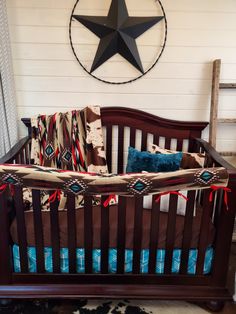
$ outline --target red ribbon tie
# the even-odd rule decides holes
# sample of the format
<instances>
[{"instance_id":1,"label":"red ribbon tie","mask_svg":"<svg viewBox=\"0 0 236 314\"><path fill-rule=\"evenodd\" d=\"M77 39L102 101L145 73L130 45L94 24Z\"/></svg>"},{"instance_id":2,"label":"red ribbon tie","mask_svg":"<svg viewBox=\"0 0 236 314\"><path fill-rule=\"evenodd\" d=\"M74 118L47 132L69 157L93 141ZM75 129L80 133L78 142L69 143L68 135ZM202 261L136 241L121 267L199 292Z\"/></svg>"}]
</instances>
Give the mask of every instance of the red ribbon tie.
<instances>
[{"instance_id":1,"label":"red ribbon tie","mask_svg":"<svg viewBox=\"0 0 236 314\"><path fill-rule=\"evenodd\" d=\"M212 202L213 200L213 193L221 189L224 191L224 202L226 206L227 211L229 209L228 206L228 193L232 191L231 189L223 186L218 186L212 185L211 188L212 190L209 196L209 201Z\"/></svg>"},{"instance_id":2,"label":"red ribbon tie","mask_svg":"<svg viewBox=\"0 0 236 314\"><path fill-rule=\"evenodd\" d=\"M114 200L116 203L116 195L109 195L109 197L104 201L103 205L104 207L108 207L110 203L111 200Z\"/></svg>"},{"instance_id":3,"label":"red ribbon tie","mask_svg":"<svg viewBox=\"0 0 236 314\"><path fill-rule=\"evenodd\" d=\"M48 200L50 204L51 203L52 203L56 201L57 198L59 202L60 201L62 192L60 191L62 190L57 189L59 190L57 190L50 196Z\"/></svg>"},{"instance_id":4,"label":"red ribbon tie","mask_svg":"<svg viewBox=\"0 0 236 314\"><path fill-rule=\"evenodd\" d=\"M8 185L9 184L2 184L0 187L0 193L3 193L6 189Z\"/></svg>"},{"instance_id":5,"label":"red ribbon tie","mask_svg":"<svg viewBox=\"0 0 236 314\"><path fill-rule=\"evenodd\" d=\"M179 192L175 191L165 191L167 192L163 192L159 194L155 200L157 202L159 202L161 198L161 196L167 195L170 194L177 195L183 198L187 201L188 201L188 198L186 196Z\"/></svg>"}]
</instances>

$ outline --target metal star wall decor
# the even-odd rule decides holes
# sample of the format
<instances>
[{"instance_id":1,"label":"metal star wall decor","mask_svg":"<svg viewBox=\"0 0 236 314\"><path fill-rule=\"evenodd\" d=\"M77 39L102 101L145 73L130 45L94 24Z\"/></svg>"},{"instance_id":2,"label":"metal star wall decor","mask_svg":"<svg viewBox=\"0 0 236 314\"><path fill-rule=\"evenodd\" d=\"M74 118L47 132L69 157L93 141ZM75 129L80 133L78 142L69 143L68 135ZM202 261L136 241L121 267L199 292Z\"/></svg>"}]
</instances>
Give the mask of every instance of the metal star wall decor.
<instances>
[{"instance_id":1,"label":"metal star wall decor","mask_svg":"<svg viewBox=\"0 0 236 314\"><path fill-rule=\"evenodd\" d=\"M139 17L133 16L129 16L125 0L112 0L107 16L91 16L74 14L75 9L79 1L78 0L75 5L71 15L70 26L70 36L72 49L78 61L88 73L94 76L92 73L112 57L117 54L121 55L125 59L137 69L139 74L137 78L124 82L118 82L116 84L126 83L137 79L149 71L157 62L164 49L166 39L167 27L165 14L161 3L158 1L164 15L158 16ZM150 69L146 71L143 69L143 65L140 56L136 41L136 39L162 20L164 20L166 29L165 32L165 40L160 54ZM79 22L83 25L100 39L94 59L90 70L85 69L84 67L78 59L73 44L71 36L71 28L72 22ZM105 82L109 81L106 81L95 76L97 78ZM115 84L116 82L110 82Z\"/></svg>"}]
</instances>

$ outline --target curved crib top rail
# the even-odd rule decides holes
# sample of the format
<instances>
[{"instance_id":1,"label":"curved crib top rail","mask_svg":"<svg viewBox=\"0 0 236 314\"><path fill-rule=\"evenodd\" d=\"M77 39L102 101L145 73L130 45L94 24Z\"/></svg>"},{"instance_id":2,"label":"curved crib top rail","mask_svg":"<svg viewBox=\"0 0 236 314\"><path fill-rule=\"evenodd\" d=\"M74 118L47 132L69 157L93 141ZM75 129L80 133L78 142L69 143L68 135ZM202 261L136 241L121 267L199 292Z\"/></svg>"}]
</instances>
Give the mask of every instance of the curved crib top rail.
<instances>
[{"instance_id":1,"label":"curved crib top rail","mask_svg":"<svg viewBox=\"0 0 236 314\"><path fill-rule=\"evenodd\" d=\"M180 138L201 137L201 133L207 126L209 122L189 121L184 121L167 119L136 109L124 107L120 107L101 107L101 114L102 122L103 126L120 125L127 126L131 128L137 128L144 131L152 133L158 133L164 136L168 136L170 132L169 130L175 130L175 134L176 138ZM29 134L31 134L31 129L30 118L22 118L23 123L26 125L29 131ZM167 130L167 132L164 131Z\"/></svg>"}]
</instances>

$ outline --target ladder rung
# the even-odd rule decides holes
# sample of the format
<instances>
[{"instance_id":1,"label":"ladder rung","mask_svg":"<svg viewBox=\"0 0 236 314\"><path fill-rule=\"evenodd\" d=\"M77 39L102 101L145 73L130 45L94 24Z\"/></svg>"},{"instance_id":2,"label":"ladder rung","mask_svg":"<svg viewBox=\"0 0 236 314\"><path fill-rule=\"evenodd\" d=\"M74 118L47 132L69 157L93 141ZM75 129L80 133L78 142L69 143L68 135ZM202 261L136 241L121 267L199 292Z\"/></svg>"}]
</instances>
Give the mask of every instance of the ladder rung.
<instances>
[{"instance_id":1,"label":"ladder rung","mask_svg":"<svg viewBox=\"0 0 236 314\"><path fill-rule=\"evenodd\" d=\"M216 122L221 123L236 123L236 119L226 118L221 118L216 120L218 121Z\"/></svg>"},{"instance_id":2,"label":"ladder rung","mask_svg":"<svg viewBox=\"0 0 236 314\"><path fill-rule=\"evenodd\" d=\"M220 155L226 157L236 156L236 152L220 152Z\"/></svg>"},{"instance_id":3,"label":"ladder rung","mask_svg":"<svg viewBox=\"0 0 236 314\"><path fill-rule=\"evenodd\" d=\"M220 83L219 86L220 89L236 89L236 83Z\"/></svg>"}]
</instances>

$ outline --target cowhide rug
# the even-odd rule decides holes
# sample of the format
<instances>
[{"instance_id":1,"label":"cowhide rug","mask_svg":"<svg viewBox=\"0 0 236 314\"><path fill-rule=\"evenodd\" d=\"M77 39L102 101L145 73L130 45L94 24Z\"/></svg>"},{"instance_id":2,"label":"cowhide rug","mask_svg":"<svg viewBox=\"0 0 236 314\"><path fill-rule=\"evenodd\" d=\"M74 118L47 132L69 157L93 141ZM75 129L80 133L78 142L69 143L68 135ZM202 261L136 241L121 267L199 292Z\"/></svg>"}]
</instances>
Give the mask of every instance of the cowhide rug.
<instances>
[{"instance_id":1,"label":"cowhide rug","mask_svg":"<svg viewBox=\"0 0 236 314\"><path fill-rule=\"evenodd\" d=\"M0 308L0 313L9 314L47 314L51 313L64 314L136 314L181 314L185 313L192 314L205 314L210 313L196 305L184 302L170 301L161 301L119 300L107 301L109 300L70 300L68 301L52 300L50 301L19 301L5 306L5 308Z\"/></svg>"}]
</instances>

